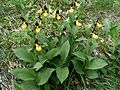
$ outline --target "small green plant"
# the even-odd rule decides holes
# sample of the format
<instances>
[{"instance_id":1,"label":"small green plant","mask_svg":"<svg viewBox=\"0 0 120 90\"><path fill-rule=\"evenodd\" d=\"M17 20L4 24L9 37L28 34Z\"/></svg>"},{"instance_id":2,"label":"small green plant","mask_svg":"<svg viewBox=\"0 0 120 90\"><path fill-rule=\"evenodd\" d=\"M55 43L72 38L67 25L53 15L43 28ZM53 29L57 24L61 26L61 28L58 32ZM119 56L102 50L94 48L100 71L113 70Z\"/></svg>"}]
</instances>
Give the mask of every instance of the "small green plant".
<instances>
[{"instance_id":1,"label":"small green plant","mask_svg":"<svg viewBox=\"0 0 120 90\"><path fill-rule=\"evenodd\" d=\"M118 60L120 52L116 49L119 48L120 43L120 39L119 35L120 31L119 27L110 22L107 18L103 21L98 18L94 23L94 21L86 20L84 9L84 5L79 2L70 2L72 3L66 5L67 1L64 3L58 2L62 4L60 5L65 5L65 9L56 8L51 5L43 5L45 6L40 5L40 7L36 10L35 11L35 16L33 16L32 15L32 19L28 20L22 17L21 30L17 32L13 32L12 35L18 35L17 41L15 36L14 37L13 39L18 42L22 42L22 44L18 45L19 47L14 48L13 51L18 58L22 63L24 68L16 68L12 70L12 74L16 77L17 80L14 83L16 90L29 90L27 89L34 90L51 90L49 89L61 90L59 89L68 90L73 88L78 89L76 88L87 89L89 85L87 85L88 80L99 78L101 78L99 77L106 72L102 71L103 67L107 66L106 69L110 64L110 62L114 62L114 60ZM27 19L31 16L27 15ZM34 22L34 26L30 25L31 24L33 24Z\"/></svg>"}]
</instances>

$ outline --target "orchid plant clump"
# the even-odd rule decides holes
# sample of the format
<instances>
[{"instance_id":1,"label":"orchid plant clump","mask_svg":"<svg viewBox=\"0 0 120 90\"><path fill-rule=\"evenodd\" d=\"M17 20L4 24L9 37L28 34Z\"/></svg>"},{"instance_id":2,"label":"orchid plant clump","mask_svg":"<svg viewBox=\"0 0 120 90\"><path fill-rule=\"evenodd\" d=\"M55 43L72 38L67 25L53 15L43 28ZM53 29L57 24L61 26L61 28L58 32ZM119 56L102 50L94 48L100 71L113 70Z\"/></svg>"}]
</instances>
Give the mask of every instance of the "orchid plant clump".
<instances>
[{"instance_id":1,"label":"orchid plant clump","mask_svg":"<svg viewBox=\"0 0 120 90\"><path fill-rule=\"evenodd\" d=\"M22 38L26 40L27 44L23 44L18 47L13 49L13 51L19 60L24 64L24 68L21 67L13 69L11 72L18 80L14 81L16 90L48 90L53 89L57 90L64 89L70 90L75 83L75 87L80 86L85 89L87 88L87 83L89 80L99 78L101 74L103 67L109 65L109 60L113 59L112 58L112 54L116 53L120 53L116 49L120 44L119 32L120 32L117 26L113 24L106 18L107 19L103 19L100 17L96 18L96 20L92 21L88 19L86 15L85 16L84 6L81 2L77 1L74 1L69 3L67 2L65 3L61 3L62 7L58 7L56 8L52 5L48 3L44 5L41 4L37 9L38 10L34 9L35 12L34 15L31 20L31 21L27 19L31 16L25 17L21 17L22 22L20 26L21 26L21 30L18 32L23 36Z\"/></svg>"}]
</instances>

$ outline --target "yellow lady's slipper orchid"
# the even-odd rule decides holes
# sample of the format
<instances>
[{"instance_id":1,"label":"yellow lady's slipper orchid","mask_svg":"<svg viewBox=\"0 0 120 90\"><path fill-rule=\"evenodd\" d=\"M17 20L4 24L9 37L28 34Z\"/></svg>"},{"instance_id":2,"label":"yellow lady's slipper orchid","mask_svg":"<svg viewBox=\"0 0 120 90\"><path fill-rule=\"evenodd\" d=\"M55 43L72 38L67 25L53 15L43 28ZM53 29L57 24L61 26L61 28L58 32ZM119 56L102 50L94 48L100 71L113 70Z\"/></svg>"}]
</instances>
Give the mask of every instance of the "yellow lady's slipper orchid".
<instances>
[{"instance_id":1,"label":"yellow lady's slipper orchid","mask_svg":"<svg viewBox=\"0 0 120 90\"><path fill-rule=\"evenodd\" d=\"M81 27L83 25L78 21L76 21L76 26Z\"/></svg>"},{"instance_id":2,"label":"yellow lady's slipper orchid","mask_svg":"<svg viewBox=\"0 0 120 90\"><path fill-rule=\"evenodd\" d=\"M66 36L67 32L66 27L64 27L63 30L62 35L65 36Z\"/></svg>"},{"instance_id":3,"label":"yellow lady's slipper orchid","mask_svg":"<svg viewBox=\"0 0 120 90\"><path fill-rule=\"evenodd\" d=\"M66 31L63 31L63 32L64 37L67 33Z\"/></svg>"},{"instance_id":4,"label":"yellow lady's slipper orchid","mask_svg":"<svg viewBox=\"0 0 120 90\"><path fill-rule=\"evenodd\" d=\"M39 23L39 26L43 25L42 24L41 20Z\"/></svg>"},{"instance_id":5,"label":"yellow lady's slipper orchid","mask_svg":"<svg viewBox=\"0 0 120 90\"><path fill-rule=\"evenodd\" d=\"M98 23L97 22L97 26L98 28L102 28L104 26L102 24Z\"/></svg>"},{"instance_id":6,"label":"yellow lady's slipper orchid","mask_svg":"<svg viewBox=\"0 0 120 90\"><path fill-rule=\"evenodd\" d=\"M42 49L42 47L40 45L36 44L35 43L36 49L37 51L41 51Z\"/></svg>"},{"instance_id":7,"label":"yellow lady's slipper orchid","mask_svg":"<svg viewBox=\"0 0 120 90\"><path fill-rule=\"evenodd\" d=\"M106 53L110 58L112 55L110 53L106 52Z\"/></svg>"},{"instance_id":8,"label":"yellow lady's slipper orchid","mask_svg":"<svg viewBox=\"0 0 120 90\"><path fill-rule=\"evenodd\" d=\"M56 16L57 20L59 20L61 19L61 16L57 14L57 18Z\"/></svg>"},{"instance_id":9,"label":"yellow lady's slipper orchid","mask_svg":"<svg viewBox=\"0 0 120 90\"><path fill-rule=\"evenodd\" d=\"M40 15L43 11L41 7L37 12L38 13L40 13Z\"/></svg>"},{"instance_id":10,"label":"yellow lady's slipper orchid","mask_svg":"<svg viewBox=\"0 0 120 90\"><path fill-rule=\"evenodd\" d=\"M25 29L27 26L25 22L23 22L22 26L21 24L22 29Z\"/></svg>"},{"instance_id":11,"label":"yellow lady's slipper orchid","mask_svg":"<svg viewBox=\"0 0 120 90\"><path fill-rule=\"evenodd\" d=\"M48 15L47 11L46 11L43 13L44 17L47 17Z\"/></svg>"},{"instance_id":12,"label":"yellow lady's slipper orchid","mask_svg":"<svg viewBox=\"0 0 120 90\"><path fill-rule=\"evenodd\" d=\"M78 7L80 7L80 3L76 2L75 1L75 6Z\"/></svg>"},{"instance_id":13,"label":"yellow lady's slipper orchid","mask_svg":"<svg viewBox=\"0 0 120 90\"><path fill-rule=\"evenodd\" d=\"M36 30L36 32L39 33L40 31L40 29L37 25Z\"/></svg>"},{"instance_id":14,"label":"yellow lady's slipper orchid","mask_svg":"<svg viewBox=\"0 0 120 90\"><path fill-rule=\"evenodd\" d=\"M74 13L74 10L72 6L69 11L70 13Z\"/></svg>"},{"instance_id":15,"label":"yellow lady's slipper orchid","mask_svg":"<svg viewBox=\"0 0 120 90\"><path fill-rule=\"evenodd\" d=\"M99 36L93 33L92 36L94 39L98 39L99 37Z\"/></svg>"}]
</instances>

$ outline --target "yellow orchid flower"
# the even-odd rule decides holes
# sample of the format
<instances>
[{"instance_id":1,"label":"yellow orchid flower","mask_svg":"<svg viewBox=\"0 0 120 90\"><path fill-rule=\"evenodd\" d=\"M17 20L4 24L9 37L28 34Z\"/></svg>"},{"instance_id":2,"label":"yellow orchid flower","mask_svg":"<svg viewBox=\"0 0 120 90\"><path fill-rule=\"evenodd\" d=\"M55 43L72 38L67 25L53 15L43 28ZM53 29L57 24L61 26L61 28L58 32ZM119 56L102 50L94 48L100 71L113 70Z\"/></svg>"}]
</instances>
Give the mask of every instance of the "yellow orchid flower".
<instances>
[{"instance_id":1,"label":"yellow orchid flower","mask_svg":"<svg viewBox=\"0 0 120 90\"><path fill-rule=\"evenodd\" d=\"M43 14L44 17L47 17L48 15L47 11L46 10Z\"/></svg>"},{"instance_id":2,"label":"yellow orchid flower","mask_svg":"<svg viewBox=\"0 0 120 90\"><path fill-rule=\"evenodd\" d=\"M75 6L78 7L80 7L80 3L76 2L75 1Z\"/></svg>"},{"instance_id":3,"label":"yellow orchid flower","mask_svg":"<svg viewBox=\"0 0 120 90\"><path fill-rule=\"evenodd\" d=\"M72 6L69 11L70 13L74 13L74 10Z\"/></svg>"},{"instance_id":4,"label":"yellow orchid flower","mask_svg":"<svg viewBox=\"0 0 120 90\"><path fill-rule=\"evenodd\" d=\"M57 18L56 16L57 20L59 20L61 19L61 16L57 14Z\"/></svg>"},{"instance_id":5,"label":"yellow orchid flower","mask_svg":"<svg viewBox=\"0 0 120 90\"><path fill-rule=\"evenodd\" d=\"M98 28L102 28L104 26L102 24L98 23L97 22L97 26Z\"/></svg>"},{"instance_id":6,"label":"yellow orchid flower","mask_svg":"<svg viewBox=\"0 0 120 90\"><path fill-rule=\"evenodd\" d=\"M81 27L83 25L78 21L76 21L76 26Z\"/></svg>"},{"instance_id":7,"label":"yellow orchid flower","mask_svg":"<svg viewBox=\"0 0 120 90\"><path fill-rule=\"evenodd\" d=\"M39 23L39 26L43 25L42 24L41 20Z\"/></svg>"},{"instance_id":8,"label":"yellow orchid flower","mask_svg":"<svg viewBox=\"0 0 120 90\"><path fill-rule=\"evenodd\" d=\"M40 29L37 25L36 30L36 32L39 33L40 31Z\"/></svg>"},{"instance_id":9,"label":"yellow orchid flower","mask_svg":"<svg viewBox=\"0 0 120 90\"><path fill-rule=\"evenodd\" d=\"M94 39L98 39L99 37L99 36L93 33L92 36Z\"/></svg>"},{"instance_id":10,"label":"yellow orchid flower","mask_svg":"<svg viewBox=\"0 0 120 90\"><path fill-rule=\"evenodd\" d=\"M41 51L42 49L42 47L40 45L36 44L35 43L36 49L37 51Z\"/></svg>"},{"instance_id":11,"label":"yellow orchid flower","mask_svg":"<svg viewBox=\"0 0 120 90\"><path fill-rule=\"evenodd\" d=\"M41 7L37 12L38 13L40 13L40 15L43 11Z\"/></svg>"},{"instance_id":12,"label":"yellow orchid flower","mask_svg":"<svg viewBox=\"0 0 120 90\"><path fill-rule=\"evenodd\" d=\"M25 22L23 22L22 26L21 24L22 29L25 29L27 26Z\"/></svg>"},{"instance_id":13,"label":"yellow orchid flower","mask_svg":"<svg viewBox=\"0 0 120 90\"><path fill-rule=\"evenodd\" d=\"M106 53L110 58L112 55L110 53L106 52Z\"/></svg>"}]
</instances>

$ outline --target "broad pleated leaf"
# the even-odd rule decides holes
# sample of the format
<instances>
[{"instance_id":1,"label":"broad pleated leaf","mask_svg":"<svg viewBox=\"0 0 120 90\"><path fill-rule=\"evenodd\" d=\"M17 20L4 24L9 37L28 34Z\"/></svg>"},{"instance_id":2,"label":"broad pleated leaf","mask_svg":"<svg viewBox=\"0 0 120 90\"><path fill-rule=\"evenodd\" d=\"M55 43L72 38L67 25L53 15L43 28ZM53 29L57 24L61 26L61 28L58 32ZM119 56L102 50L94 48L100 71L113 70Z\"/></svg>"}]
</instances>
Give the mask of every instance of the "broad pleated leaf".
<instances>
[{"instance_id":1,"label":"broad pleated leaf","mask_svg":"<svg viewBox=\"0 0 120 90\"><path fill-rule=\"evenodd\" d=\"M86 69L97 70L95 69L100 69L106 66L107 65L108 65L106 61L102 59L98 58L96 59L95 59L87 63L86 68Z\"/></svg>"},{"instance_id":2,"label":"broad pleated leaf","mask_svg":"<svg viewBox=\"0 0 120 90\"><path fill-rule=\"evenodd\" d=\"M34 60L32 53L28 52L25 48L15 48L17 49L13 49L13 50L15 54L19 59L24 61L27 62L33 62Z\"/></svg>"},{"instance_id":3,"label":"broad pleated leaf","mask_svg":"<svg viewBox=\"0 0 120 90\"><path fill-rule=\"evenodd\" d=\"M34 74L33 70L26 68L17 68L15 69L11 72L15 77L16 77L22 80L34 80L35 76L34 78Z\"/></svg>"},{"instance_id":4,"label":"broad pleated leaf","mask_svg":"<svg viewBox=\"0 0 120 90\"><path fill-rule=\"evenodd\" d=\"M69 53L70 49L70 44L68 40L65 42L64 43L61 47L61 52L60 53L62 62L65 63L65 61Z\"/></svg>"},{"instance_id":5,"label":"broad pleated leaf","mask_svg":"<svg viewBox=\"0 0 120 90\"><path fill-rule=\"evenodd\" d=\"M63 68L60 67L56 69L56 72L57 76L61 83L63 83L64 80L68 77L69 73L68 67L65 67Z\"/></svg>"},{"instance_id":6,"label":"broad pleated leaf","mask_svg":"<svg viewBox=\"0 0 120 90\"><path fill-rule=\"evenodd\" d=\"M38 78L39 82L38 85L42 85L46 83L50 77L52 73L55 69L51 68L42 68L44 69L40 69L42 70L38 72Z\"/></svg>"}]
</instances>

